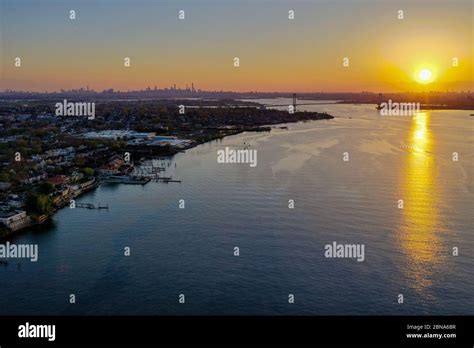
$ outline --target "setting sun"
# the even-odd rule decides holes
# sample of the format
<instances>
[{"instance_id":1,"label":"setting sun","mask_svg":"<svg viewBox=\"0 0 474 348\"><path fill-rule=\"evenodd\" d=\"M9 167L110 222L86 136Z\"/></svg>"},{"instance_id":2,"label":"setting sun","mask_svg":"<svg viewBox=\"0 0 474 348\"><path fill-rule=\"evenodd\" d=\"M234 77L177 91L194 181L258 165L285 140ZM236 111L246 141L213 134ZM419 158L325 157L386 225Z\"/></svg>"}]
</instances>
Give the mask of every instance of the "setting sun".
<instances>
[{"instance_id":1,"label":"setting sun","mask_svg":"<svg viewBox=\"0 0 474 348\"><path fill-rule=\"evenodd\" d=\"M432 82L434 79L433 73L432 70L425 68L418 72L417 77L418 82L425 84Z\"/></svg>"},{"instance_id":2,"label":"setting sun","mask_svg":"<svg viewBox=\"0 0 474 348\"><path fill-rule=\"evenodd\" d=\"M420 80L423 81L428 81L430 80L432 76L432 72L431 71L427 69L424 69L420 71L419 76Z\"/></svg>"}]
</instances>

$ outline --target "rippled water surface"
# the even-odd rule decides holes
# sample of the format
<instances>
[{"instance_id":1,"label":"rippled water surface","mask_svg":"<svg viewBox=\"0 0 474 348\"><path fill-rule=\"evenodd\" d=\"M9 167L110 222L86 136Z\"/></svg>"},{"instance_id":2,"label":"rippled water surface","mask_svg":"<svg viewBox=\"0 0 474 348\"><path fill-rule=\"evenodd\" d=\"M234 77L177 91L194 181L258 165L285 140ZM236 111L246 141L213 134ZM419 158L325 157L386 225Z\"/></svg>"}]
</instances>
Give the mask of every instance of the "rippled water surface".
<instances>
[{"instance_id":1,"label":"rippled water surface","mask_svg":"<svg viewBox=\"0 0 474 348\"><path fill-rule=\"evenodd\" d=\"M64 209L54 216L54 226L42 232L26 232L12 239L16 243L38 243L39 262L22 262L20 270L14 262L0 268L0 313L5 314L468 314L474 314L474 191L473 168L474 117L469 116L470 111L429 111L413 117L379 117L373 105L340 105L305 106L310 110L326 111L335 116L335 120L290 124L287 129L275 129L268 133L245 133L193 148L165 163L169 175L184 181L180 184L149 183L145 186L105 185L78 199L82 202L109 204L110 210ZM216 151L225 147L242 148L247 145L259 152L256 169L244 164L218 164ZM324 258L324 246L333 242L365 244L365 260ZM178 294L186 294L186 304L178 304ZM70 293L76 294L76 305L69 304ZM131 257L123 256L125 246L131 247ZM405 304L397 304L398 294L404 294ZM288 304L289 293L295 295L295 304ZM178 209L179 199L185 199L185 209ZM295 200L295 209L288 209L289 199ZM459 257L452 256L453 247L459 247ZM235 246L240 248L240 256L233 256ZM459 161L453 161L453 152L458 153Z\"/></svg>"}]
</instances>

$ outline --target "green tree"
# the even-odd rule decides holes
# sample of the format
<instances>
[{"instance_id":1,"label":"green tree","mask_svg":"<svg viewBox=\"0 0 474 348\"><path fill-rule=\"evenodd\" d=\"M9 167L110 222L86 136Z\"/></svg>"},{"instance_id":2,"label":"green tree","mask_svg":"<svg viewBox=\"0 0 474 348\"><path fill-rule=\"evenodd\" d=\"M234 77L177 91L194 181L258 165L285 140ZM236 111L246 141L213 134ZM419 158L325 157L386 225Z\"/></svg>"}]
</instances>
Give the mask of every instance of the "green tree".
<instances>
[{"instance_id":1,"label":"green tree","mask_svg":"<svg viewBox=\"0 0 474 348\"><path fill-rule=\"evenodd\" d=\"M42 214L46 214L50 212L51 211L53 206L52 199L48 196L46 195L33 192L30 192L27 196L26 200L26 204L27 210L35 212Z\"/></svg>"},{"instance_id":2,"label":"green tree","mask_svg":"<svg viewBox=\"0 0 474 348\"><path fill-rule=\"evenodd\" d=\"M92 168L88 167L87 167L83 169L83 172L86 177L92 177L94 173L94 170Z\"/></svg>"},{"instance_id":3,"label":"green tree","mask_svg":"<svg viewBox=\"0 0 474 348\"><path fill-rule=\"evenodd\" d=\"M52 205L52 200L47 196L42 194L38 196L36 204L36 208L39 213L45 214L51 211Z\"/></svg>"},{"instance_id":4,"label":"green tree","mask_svg":"<svg viewBox=\"0 0 474 348\"><path fill-rule=\"evenodd\" d=\"M39 185L38 191L43 194L48 195L54 192L55 190L55 189L54 185L48 182L44 182Z\"/></svg>"}]
</instances>

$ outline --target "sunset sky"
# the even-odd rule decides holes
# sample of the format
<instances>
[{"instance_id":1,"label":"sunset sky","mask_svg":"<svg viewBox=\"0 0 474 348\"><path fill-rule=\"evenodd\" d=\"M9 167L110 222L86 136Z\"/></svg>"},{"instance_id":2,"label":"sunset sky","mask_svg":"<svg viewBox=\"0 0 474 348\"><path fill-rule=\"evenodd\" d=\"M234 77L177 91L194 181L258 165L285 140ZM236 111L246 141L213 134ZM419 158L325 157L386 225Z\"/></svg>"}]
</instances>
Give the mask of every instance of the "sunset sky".
<instances>
[{"instance_id":1,"label":"sunset sky","mask_svg":"<svg viewBox=\"0 0 474 348\"><path fill-rule=\"evenodd\" d=\"M320 91L370 91L473 90L473 2L469 0L434 1L416 0L405 1L373 0L369 1L265 0L135 0L75 0L0 0L1 89L47 91L88 86L97 90L112 88L121 90L168 87L175 83L182 88L192 81L197 88L212 90L305 92ZM424 68L432 72L432 83L421 84L416 77ZM131 57L131 68L124 67L124 57ZM240 57L240 68L233 67L233 57ZM295 10L295 20L288 20L288 10ZM76 10L76 20L69 20L70 9ZM185 10L186 20L178 20L178 12ZM22 67L15 67L15 57L21 57ZM398 10L404 10L404 20L397 19ZM349 57L349 67L343 67L343 57ZM455 56L460 64L455 68L452 63Z\"/></svg>"}]
</instances>

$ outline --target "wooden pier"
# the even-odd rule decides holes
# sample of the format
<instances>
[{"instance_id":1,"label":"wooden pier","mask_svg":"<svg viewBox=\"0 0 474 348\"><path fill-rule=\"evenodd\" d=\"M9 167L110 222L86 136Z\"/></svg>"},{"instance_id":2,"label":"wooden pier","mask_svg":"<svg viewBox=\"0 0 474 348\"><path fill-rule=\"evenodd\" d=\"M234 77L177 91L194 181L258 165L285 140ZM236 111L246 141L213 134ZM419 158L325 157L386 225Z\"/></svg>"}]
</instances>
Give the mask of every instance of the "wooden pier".
<instances>
[{"instance_id":1,"label":"wooden pier","mask_svg":"<svg viewBox=\"0 0 474 348\"><path fill-rule=\"evenodd\" d=\"M96 209L104 209L109 210L108 205L102 205L104 206L98 205L97 206L91 203L76 203L76 208Z\"/></svg>"},{"instance_id":2,"label":"wooden pier","mask_svg":"<svg viewBox=\"0 0 474 348\"><path fill-rule=\"evenodd\" d=\"M169 183L171 182L176 183L180 183L183 181L181 180L174 180L170 177L157 177L156 179L157 181L161 181L165 183Z\"/></svg>"}]
</instances>

